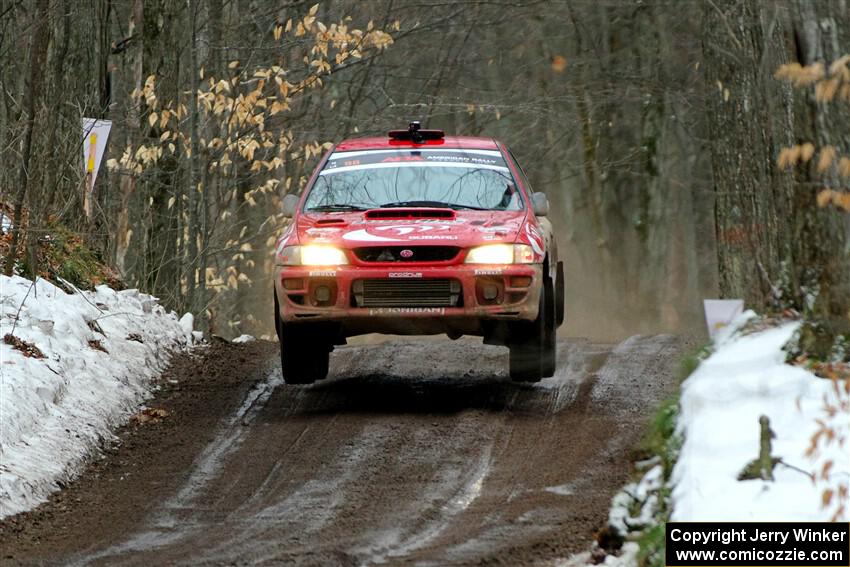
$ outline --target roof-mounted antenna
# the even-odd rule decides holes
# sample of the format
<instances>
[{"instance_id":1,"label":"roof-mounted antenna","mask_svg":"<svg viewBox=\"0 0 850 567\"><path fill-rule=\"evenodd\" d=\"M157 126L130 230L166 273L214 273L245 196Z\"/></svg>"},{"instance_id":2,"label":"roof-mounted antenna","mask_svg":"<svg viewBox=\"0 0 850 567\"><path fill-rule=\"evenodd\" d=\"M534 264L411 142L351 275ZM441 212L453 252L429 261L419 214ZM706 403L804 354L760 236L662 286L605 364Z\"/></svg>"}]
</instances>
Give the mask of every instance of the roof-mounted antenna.
<instances>
[{"instance_id":1,"label":"roof-mounted antenna","mask_svg":"<svg viewBox=\"0 0 850 567\"><path fill-rule=\"evenodd\" d=\"M406 130L392 130L388 132L388 136L394 140L409 140L416 144L424 143L427 140L436 140L443 139L445 135L442 130L432 129L422 129L420 121L411 121Z\"/></svg>"},{"instance_id":2,"label":"roof-mounted antenna","mask_svg":"<svg viewBox=\"0 0 850 567\"><path fill-rule=\"evenodd\" d=\"M420 134L421 125L419 121L411 121L408 126L408 131L410 134L411 140L415 143L422 143L424 140L421 133Z\"/></svg>"}]
</instances>

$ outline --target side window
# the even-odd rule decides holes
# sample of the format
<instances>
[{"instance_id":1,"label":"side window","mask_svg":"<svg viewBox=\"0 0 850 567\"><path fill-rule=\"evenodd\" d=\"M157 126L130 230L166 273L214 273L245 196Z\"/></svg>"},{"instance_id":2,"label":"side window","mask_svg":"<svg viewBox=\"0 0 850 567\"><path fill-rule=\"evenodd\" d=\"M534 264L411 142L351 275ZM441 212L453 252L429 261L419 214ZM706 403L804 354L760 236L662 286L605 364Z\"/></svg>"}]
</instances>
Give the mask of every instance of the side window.
<instances>
[{"instance_id":1,"label":"side window","mask_svg":"<svg viewBox=\"0 0 850 567\"><path fill-rule=\"evenodd\" d=\"M516 166L517 170L519 173L520 182L525 188L530 198L534 191L524 171L519 162L509 148L505 147L505 149L509 155L511 159Z\"/></svg>"}]
</instances>

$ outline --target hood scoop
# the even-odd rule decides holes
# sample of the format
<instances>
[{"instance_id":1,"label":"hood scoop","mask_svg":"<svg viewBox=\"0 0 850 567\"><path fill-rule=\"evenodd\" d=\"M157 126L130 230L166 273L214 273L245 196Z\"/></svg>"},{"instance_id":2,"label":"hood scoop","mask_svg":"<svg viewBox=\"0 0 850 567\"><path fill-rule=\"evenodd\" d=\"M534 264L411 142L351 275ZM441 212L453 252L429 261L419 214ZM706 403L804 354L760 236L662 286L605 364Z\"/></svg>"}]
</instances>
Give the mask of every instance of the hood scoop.
<instances>
[{"instance_id":1,"label":"hood scoop","mask_svg":"<svg viewBox=\"0 0 850 567\"><path fill-rule=\"evenodd\" d=\"M400 208L395 208L373 209L366 212L364 217L368 220L397 219L420 219L425 218L448 219L455 219L456 213L453 209L439 208Z\"/></svg>"}]
</instances>

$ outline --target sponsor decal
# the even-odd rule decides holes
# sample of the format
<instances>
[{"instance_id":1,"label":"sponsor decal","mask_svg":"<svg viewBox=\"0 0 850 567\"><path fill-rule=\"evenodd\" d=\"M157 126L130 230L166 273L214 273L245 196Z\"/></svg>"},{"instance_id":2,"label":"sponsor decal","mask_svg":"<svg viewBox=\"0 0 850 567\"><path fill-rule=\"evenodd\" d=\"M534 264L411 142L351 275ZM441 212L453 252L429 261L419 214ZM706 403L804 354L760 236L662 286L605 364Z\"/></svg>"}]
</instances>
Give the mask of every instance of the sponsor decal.
<instances>
[{"instance_id":1,"label":"sponsor decal","mask_svg":"<svg viewBox=\"0 0 850 567\"><path fill-rule=\"evenodd\" d=\"M389 238L368 233L365 229L361 229L353 231L347 233L342 236L342 240L347 240L369 242L393 242L399 240L396 238Z\"/></svg>"},{"instance_id":2,"label":"sponsor decal","mask_svg":"<svg viewBox=\"0 0 850 567\"><path fill-rule=\"evenodd\" d=\"M389 307L385 308L373 308L369 310L369 315L377 316L382 315L441 315L445 314L445 308L441 307Z\"/></svg>"},{"instance_id":3,"label":"sponsor decal","mask_svg":"<svg viewBox=\"0 0 850 567\"><path fill-rule=\"evenodd\" d=\"M371 233L365 229L360 229L348 232L341 237L345 240L376 242L386 242L402 240L457 240L457 236L450 236L443 233L452 230L453 226L448 224L422 223L412 224L408 223L403 225L396 224L390 225L372 226L371 231L381 231L380 235ZM443 234L426 235L418 235L422 233L432 233L439 232Z\"/></svg>"},{"instance_id":4,"label":"sponsor decal","mask_svg":"<svg viewBox=\"0 0 850 567\"><path fill-rule=\"evenodd\" d=\"M405 162L410 161L422 161L425 159L420 156L413 155L409 156L395 156L387 157L382 160L382 163Z\"/></svg>"},{"instance_id":5,"label":"sponsor decal","mask_svg":"<svg viewBox=\"0 0 850 567\"><path fill-rule=\"evenodd\" d=\"M409 224L399 225L381 226L375 227L375 230L384 231L394 231L400 235L405 235L413 233L418 233L436 231L448 231L452 228L450 225L429 223L431 224Z\"/></svg>"},{"instance_id":6,"label":"sponsor decal","mask_svg":"<svg viewBox=\"0 0 850 567\"><path fill-rule=\"evenodd\" d=\"M493 150L459 149L427 148L412 149L370 150L343 152L334 152L329 158L326 170L341 171L356 169L364 169L412 165L416 166L473 167L508 171L507 164L499 151Z\"/></svg>"},{"instance_id":7,"label":"sponsor decal","mask_svg":"<svg viewBox=\"0 0 850 567\"><path fill-rule=\"evenodd\" d=\"M474 275L479 276L486 276L499 275L503 274L503 269L474 269Z\"/></svg>"},{"instance_id":8,"label":"sponsor decal","mask_svg":"<svg viewBox=\"0 0 850 567\"><path fill-rule=\"evenodd\" d=\"M435 155L426 157L427 161L465 163L493 165L501 165L505 161L499 159L462 155Z\"/></svg>"},{"instance_id":9,"label":"sponsor decal","mask_svg":"<svg viewBox=\"0 0 850 567\"><path fill-rule=\"evenodd\" d=\"M528 223L525 227L526 234L528 239L529 243L536 254L540 256L544 256L543 244L542 237L535 227Z\"/></svg>"},{"instance_id":10,"label":"sponsor decal","mask_svg":"<svg viewBox=\"0 0 850 567\"><path fill-rule=\"evenodd\" d=\"M400 226L409 227L413 225L420 225L424 224L428 225L437 224L445 225L448 229L457 224L465 224L465 220L460 218L454 219L432 218L418 218L414 219L405 220L405 224ZM379 225L398 224L398 219L373 219L364 220L353 220L350 225L366 225L373 227Z\"/></svg>"},{"instance_id":11,"label":"sponsor decal","mask_svg":"<svg viewBox=\"0 0 850 567\"><path fill-rule=\"evenodd\" d=\"M336 276L336 272L334 271L310 271L309 273L309 277L334 277Z\"/></svg>"},{"instance_id":12,"label":"sponsor decal","mask_svg":"<svg viewBox=\"0 0 850 567\"><path fill-rule=\"evenodd\" d=\"M279 238L278 238L275 251L277 255L280 255L285 247L288 241L288 239L293 232L294 224L289 224Z\"/></svg>"},{"instance_id":13,"label":"sponsor decal","mask_svg":"<svg viewBox=\"0 0 850 567\"><path fill-rule=\"evenodd\" d=\"M423 274L420 272L389 272L388 275L389 278L422 278Z\"/></svg>"},{"instance_id":14,"label":"sponsor decal","mask_svg":"<svg viewBox=\"0 0 850 567\"><path fill-rule=\"evenodd\" d=\"M501 165L492 165L488 163L473 163L469 161L459 162L442 160L438 161L411 161L405 160L402 166L398 161L391 162L365 163L355 166L344 166L340 167L334 164L327 167L318 174L321 176L332 175L349 171L360 171L374 169L380 169L404 167L442 167L472 169L482 169L491 170L508 173L510 169Z\"/></svg>"},{"instance_id":15,"label":"sponsor decal","mask_svg":"<svg viewBox=\"0 0 850 567\"><path fill-rule=\"evenodd\" d=\"M312 236L322 236L339 233L342 230L339 228L321 228L313 227L315 228L310 228L305 231L306 234Z\"/></svg>"}]
</instances>

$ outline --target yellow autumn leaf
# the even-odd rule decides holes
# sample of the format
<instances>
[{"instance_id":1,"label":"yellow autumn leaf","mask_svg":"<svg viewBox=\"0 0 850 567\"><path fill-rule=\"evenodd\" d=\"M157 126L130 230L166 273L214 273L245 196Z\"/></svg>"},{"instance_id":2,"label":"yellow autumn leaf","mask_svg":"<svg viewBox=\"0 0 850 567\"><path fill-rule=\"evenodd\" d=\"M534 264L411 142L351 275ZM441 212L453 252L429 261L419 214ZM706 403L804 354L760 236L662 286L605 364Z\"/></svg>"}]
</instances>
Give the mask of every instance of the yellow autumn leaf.
<instances>
[{"instance_id":1,"label":"yellow autumn leaf","mask_svg":"<svg viewBox=\"0 0 850 567\"><path fill-rule=\"evenodd\" d=\"M820 174L826 172L832 164L836 155L836 148L831 145L827 145L820 150L819 154L819 158L817 166L817 170Z\"/></svg>"},{"instance_id":2,"label":"yellow autumn leaf","mask_svg":"<svg viewBox=\"0 0 850 567\"><path fill-rule=\"evenodd\" d=\"M832 198L832 191L828 189L823 189L818 193L817 198L817 202L818 206L822 208L826 206L831 202Z\"/></svg>"},{"instance_id":3,"label":"yellow autumn leaf","mask_svg":"<svg viewBox=\"0 0 850 567\"><path fill-rule=\"evenodd\" d=\"M850 178L850 158L846 157L842 157L839 161L838 167L839 173L842 177L846 179Z\"/></svg>"}]
</instances>

